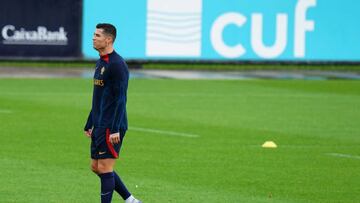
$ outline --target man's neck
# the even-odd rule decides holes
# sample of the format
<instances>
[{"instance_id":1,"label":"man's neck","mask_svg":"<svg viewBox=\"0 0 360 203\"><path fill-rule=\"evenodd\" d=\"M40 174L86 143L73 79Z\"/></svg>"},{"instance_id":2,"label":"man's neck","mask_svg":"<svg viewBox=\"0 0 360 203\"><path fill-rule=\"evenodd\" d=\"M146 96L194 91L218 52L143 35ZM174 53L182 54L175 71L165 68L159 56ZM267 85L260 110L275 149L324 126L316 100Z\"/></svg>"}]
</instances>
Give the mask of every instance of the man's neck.
<instances>
[{"instance_id":1,"label":"man's neck","mask_svg":"<svg viewBox=\"0 0 360 203\"><path fill-rule=\"evenodd\" d=\"M100 56L102 56L112 53L114 50L112 46L110 47L105 48L102 50L98 50Z\"/></svg>"}]
</instances>

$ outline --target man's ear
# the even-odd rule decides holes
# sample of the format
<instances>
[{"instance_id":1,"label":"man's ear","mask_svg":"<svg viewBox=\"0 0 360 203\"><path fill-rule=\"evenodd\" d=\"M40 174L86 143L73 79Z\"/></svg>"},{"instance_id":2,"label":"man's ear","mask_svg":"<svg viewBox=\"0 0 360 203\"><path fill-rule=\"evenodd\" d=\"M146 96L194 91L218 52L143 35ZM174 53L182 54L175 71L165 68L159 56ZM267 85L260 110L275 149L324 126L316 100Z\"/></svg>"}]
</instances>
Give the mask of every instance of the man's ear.
<instances>
[{"instance_id":1,"label":"man's ear","mask_svg":"<svg viewBox=\"0 0 360 203\"><path fill-rule=\"evenodd\" d=\"M106 43L109 44L107 45L112 44L112 39L109 35L109 37L106 37Z\"/></svg>"}]
</instances>

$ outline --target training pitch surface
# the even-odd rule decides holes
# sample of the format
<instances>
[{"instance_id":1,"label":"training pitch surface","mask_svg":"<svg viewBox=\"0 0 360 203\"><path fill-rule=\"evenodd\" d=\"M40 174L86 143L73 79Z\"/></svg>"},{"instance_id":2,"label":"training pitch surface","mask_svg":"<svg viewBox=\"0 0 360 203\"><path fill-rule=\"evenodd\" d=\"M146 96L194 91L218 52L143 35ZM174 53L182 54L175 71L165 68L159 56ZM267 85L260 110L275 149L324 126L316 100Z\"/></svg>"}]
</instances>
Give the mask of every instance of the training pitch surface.
<instances>
[{"instance_id":1,"label":"training pitch surface","mask_svg":"<svg viewBox=\"0 0 360 203\"><path fill-rule=\"evenodd\" d=\"M180 80L158 79L131 79L129 84L128 111L130 129L126 135L123 148L116 169L132 192L145 202L159 203L176 202L332 202L357 202L360 192L360 124L360 80ZM99 179L89 171L89 141L83 134L82 129L90 107L92 79L4 79L0 80L0 202L99 202ZM260 147L264 141L273 141L279 146L273 150ZM114 202L121 200L114 194Z\"/></svg>"}]
</instances>

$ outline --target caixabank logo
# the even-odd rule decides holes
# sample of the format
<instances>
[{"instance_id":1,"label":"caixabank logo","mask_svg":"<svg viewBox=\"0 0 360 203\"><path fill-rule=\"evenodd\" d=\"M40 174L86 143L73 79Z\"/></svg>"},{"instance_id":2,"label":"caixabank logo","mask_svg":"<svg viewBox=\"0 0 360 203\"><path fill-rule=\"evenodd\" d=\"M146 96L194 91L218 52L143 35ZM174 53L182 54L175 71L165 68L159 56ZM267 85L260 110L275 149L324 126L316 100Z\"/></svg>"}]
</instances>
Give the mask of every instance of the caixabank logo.
<instances>
[{"instance_id":1,"label":"caixabank logo","mask_svg":"<svg viewBox=\"0 0 360 203\"><path fill-rule=\"evenodd\" d=\"M1 17L0 20L0 58L40 58L44 57L49 58L78 57L82 57L81 46L81 35L82 7L81 0L44 1L32 0L14 0L5 2L0 8Z\"/></svg>"},{"instance_id":2,"label":"caixabank logo","mask_svg":"<svg viewBox=\"0 0 360 203\"><path fill-rule=\"evenodd\" d=\"M316 0L304 0L292 1L295 5L290 7L295 9L293 10L286 9L288 13L280 11L275 16L275 23L272 23L274 33L264 32L265 23L271 15L255 11L250 13L248 7L245 14L240 11L225 11L219 14L217 7L205 7L209 10L204 10L204 4L211 2L199 0L184 0L180 1L174 0L147 0L147 7L146 48L146 56L151 57L180 57L203 58L207 56L201 51L211 49L223 58L232 59L240 58L250 51L256 58L271 59L275 59L282 55L288 47L292 47L291 54L293 58L304 58L306 55L306 43L307 33L315 31L315 20L308 18L307 13L308 10L316 7ZM229 27L239 29L240 33L236 31L230 34L225 34ZM246 44L241 43L243 36L249 36L246 40ZM289 14L294 21L290 22ZM204 26L211 28L204 30ZM205 24L202 19L207 19ZM272 45L267 42L272 40ZM214 12L217 16L213 18ZM209 22L208 19L215 19ZM241 11L241 7L236 9ZM290 33L294 36L289 37ZM244 29L245 26L250 29ZM228 41L234 41L229 44ZM245 31L249 33L241 33Z\"/></svg>"},{"instance_id":3,"label":"caixabank logo","mask_svg":"<svg viewBox=\"0 0 360 203\"><path fill-rule=\"evenodd\" d=\"M60 27L56 30L50 30L44 26L38 26L33 29L26 29L23 27L18 27L18 28L14 25L9 24L1 27L1 38L2 36L1 43L4 45L42 45L61 46L65 46L68 44L68 40L67 33L64 27Z\"/></svg>"}]
</instances>

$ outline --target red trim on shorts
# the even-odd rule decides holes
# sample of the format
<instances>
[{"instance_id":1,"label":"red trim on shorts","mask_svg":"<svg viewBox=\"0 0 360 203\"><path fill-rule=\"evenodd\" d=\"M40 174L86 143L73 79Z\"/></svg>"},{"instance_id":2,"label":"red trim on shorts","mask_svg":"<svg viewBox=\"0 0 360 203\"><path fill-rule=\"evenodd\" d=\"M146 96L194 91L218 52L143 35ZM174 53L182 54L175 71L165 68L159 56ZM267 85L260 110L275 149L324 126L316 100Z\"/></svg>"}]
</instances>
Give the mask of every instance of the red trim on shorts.
<instances>
[{"instance_id":1,"label":"red trim on shorts","mask_svg":"<svg viewBox=\"0 0 360 203\"><path fill-rule=\"evenodd\" d=\"M110 136L109 138L110 134L110 130L108 127L106 130L106 141L108 148L113 156L116 158L118 158L118 155L110 141Z\"/></svg>"}]
</instances>

